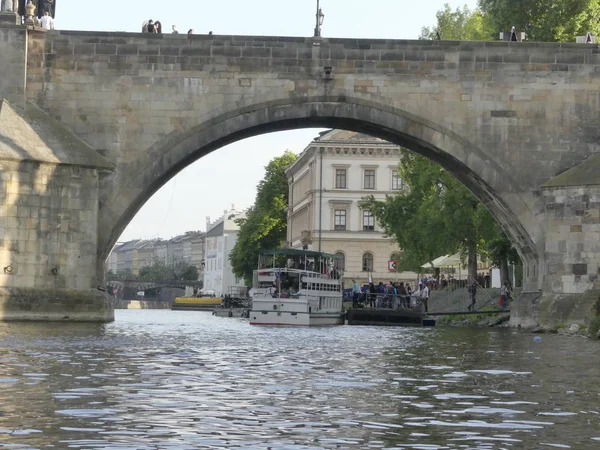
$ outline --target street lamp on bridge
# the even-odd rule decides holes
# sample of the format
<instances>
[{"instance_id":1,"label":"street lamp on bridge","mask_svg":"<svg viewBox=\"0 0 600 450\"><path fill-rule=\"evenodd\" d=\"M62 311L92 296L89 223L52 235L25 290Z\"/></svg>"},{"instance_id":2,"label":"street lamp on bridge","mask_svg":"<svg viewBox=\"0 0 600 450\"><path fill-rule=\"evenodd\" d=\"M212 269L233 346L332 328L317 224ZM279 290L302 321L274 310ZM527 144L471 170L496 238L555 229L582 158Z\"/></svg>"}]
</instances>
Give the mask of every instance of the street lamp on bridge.
<instances>
[{"instance_id":1,"label":"street lamp on bridge","mask_svg":"<svg viewBox=\"0 0 600 450\"><path fill-rule=\"evenodd\" d=\"M314 32L314 36L316 37L320 37L321 35L321 27L323 23L325 15L323 13L321 8L320 7L320 0L317 0L317 1L316 24Z\"/></svg>"}]
</instances>

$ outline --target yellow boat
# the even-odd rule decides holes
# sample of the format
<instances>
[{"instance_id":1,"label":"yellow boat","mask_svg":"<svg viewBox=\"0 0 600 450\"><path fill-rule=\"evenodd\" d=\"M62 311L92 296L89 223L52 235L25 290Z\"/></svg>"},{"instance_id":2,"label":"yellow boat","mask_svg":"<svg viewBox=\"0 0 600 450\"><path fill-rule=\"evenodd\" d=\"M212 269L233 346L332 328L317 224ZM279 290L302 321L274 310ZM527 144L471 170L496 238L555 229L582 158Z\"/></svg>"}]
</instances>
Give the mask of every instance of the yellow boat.
<instances>
[{"instance_id":1,"label":"yellow boat","mask_svg":"<svg viewBox=\"0 0 600 450\"><path fill-rule=\"evenodd\" d=\"M216 306L220 306L222 303L222 297L177 297L174 302L171 308L173 310L187 310L208 311L212 311Z\"/></svg>"}]
</instances>

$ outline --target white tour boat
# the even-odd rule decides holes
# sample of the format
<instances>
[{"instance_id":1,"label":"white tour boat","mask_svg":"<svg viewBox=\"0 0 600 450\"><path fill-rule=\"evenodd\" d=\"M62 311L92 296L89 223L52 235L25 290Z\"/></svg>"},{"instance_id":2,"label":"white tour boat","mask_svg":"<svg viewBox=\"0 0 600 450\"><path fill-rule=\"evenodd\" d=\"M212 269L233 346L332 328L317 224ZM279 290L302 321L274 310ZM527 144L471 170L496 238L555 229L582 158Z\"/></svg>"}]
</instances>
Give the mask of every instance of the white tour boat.
<instances>
[{"instance_id":1,"label":"white tour boat","mask_svg":"<svg viewBox=\"0 0 600 450\"><path fill-rule=\"evenodd\" d=\"M280 249L269 251L263 251L259 257L259 269L254 272L252 294L252 309L249 315L250 325L310 326L341 325L345 323L345 314L343 306L342 273L336 268L334 263L336 256L318 252L290 249Z\"/></svg>"}]
</instances>

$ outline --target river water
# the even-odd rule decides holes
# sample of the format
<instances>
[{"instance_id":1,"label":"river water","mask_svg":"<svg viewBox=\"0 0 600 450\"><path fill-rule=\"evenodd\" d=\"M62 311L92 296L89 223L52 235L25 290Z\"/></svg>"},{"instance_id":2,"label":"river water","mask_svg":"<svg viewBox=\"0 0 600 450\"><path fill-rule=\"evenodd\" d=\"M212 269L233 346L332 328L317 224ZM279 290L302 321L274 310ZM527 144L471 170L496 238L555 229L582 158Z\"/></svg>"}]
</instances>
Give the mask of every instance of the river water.
<instances>
[{"instance_id":1,"label":"river water","mask_svg":"<svg viewBox=\"0 0 600 450\"><path fill-rule=\"evenodd\" d=\"M205 312L140 311L119 311L113 324L0 324L0 448L39 449L182 449L227 448L316 449L320 448L493 449L600 448L600 343L577 337L545 335L536 343L532 335L508 330L449 328L422 329L361 327L305 328L254 328L241 319L216 318Z\"/></svg>"}]
</instances>

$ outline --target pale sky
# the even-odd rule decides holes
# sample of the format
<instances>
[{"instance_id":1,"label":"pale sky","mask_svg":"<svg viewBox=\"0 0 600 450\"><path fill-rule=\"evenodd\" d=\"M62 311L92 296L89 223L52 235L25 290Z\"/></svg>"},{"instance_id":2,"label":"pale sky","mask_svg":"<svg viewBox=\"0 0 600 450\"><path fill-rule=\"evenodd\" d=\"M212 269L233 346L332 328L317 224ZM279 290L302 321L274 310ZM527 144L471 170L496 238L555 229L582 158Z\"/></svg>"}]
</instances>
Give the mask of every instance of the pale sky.
<instances>
[{"instance_id":1,"label":"pale sky","mask_svg":"<svg viewBox=\"0 0 600 450\"><path fill-rule=\"evenodd\" d=\"M281 154L287 149L297 153L303 150L320 130L304 129L263 135L237 142L218 150L187 167L172 179L145 204L121 236L120 240L139 238L171 237L189 230L205 230L206 216L217 217L233 204L238 210L252 205L256 192L256 186L264 174L264 167L272 158ZM211 31L215 34L312 36L315 23L316 0L237 0L172 2L153 0L139 1L105 0L101 2L83 2L79 0L57 0L56 29L139 32L145 19L161 20L164 32L169 30L174 23L182 34L192 27L198 35ZM323 37L407 39L418 39L422 26L435 25L435 13L448 2L453 8L465 5L475 8L477 0L367 0L321 0L320 5L325 15L322 31ZM223 177L230 181L229 188L215 191L214 186L223 186Z\"/></svg>"}]
</instances>

